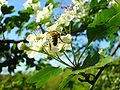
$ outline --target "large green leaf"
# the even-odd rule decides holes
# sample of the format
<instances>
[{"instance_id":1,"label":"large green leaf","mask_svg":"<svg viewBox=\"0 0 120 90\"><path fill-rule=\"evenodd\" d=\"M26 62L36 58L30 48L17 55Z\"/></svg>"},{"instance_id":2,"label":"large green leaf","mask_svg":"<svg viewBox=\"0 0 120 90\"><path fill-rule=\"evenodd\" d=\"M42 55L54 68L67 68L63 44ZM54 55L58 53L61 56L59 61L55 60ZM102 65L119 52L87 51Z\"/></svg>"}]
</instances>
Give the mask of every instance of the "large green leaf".
<instances>
[{"instance_id":1,"label":"large green leaf","mask_svg":"<svg viewBox=\"0 0 120 90\"><path fill-rule=\"evenodd\" d=\"M76 74L71 74L65 78L59 85L59 89L62 90L67 84Z\"/></svg>"},{"instance_id":2,"label":"large green leaf","mask_svg":"<svg viewBox=\"0 0 120 90\"><path fill-rule=\"evenodd\" d=\"M88 28L87 29L87 34L89 43L90 42L95 40L104 38L111 35L112 34L119 30L118 27L119 25L120 27L120 17L119 19L120 15L120 9L119 11L120 7L117 7L115 6L110 8L106 10L104 10L102 11L97 14L95 20L94 19L93 23L89 24Z\"/></svg>"},{"instance_id":3,"label":"large green leaf","mask_svg":"<svg viewBox=\"0 0 120 90\"><path fill-rule=\"evenodd\" d=\"M108 4L110 0L98 0L100 1L96 0L91 0L90 5L90 10L89 14L93 14L98 12L99 10L104 9L105 9Z\"/></svg>"},{"instance_id":4,"label":"large green leaf","mask_svg":"<svg viewBox=\"0 0 120 90\"><path fill-rule=\"evenodd\" d=\"M86 72L87 70L91 70L97 68L103 67L103 66L112 62L114 62L120 60L120 58L113 59L111 56L104 57L102 56L98 56L100 57L99 62L92 66L91 66L84 68L80 68L80 69L73 72L75 74L77 74L81 72Z\"/></svg>"},{"instance_id":5,"label":"large green leaf","mask_svg":"<svg viewBox=\"0 0 120 90\"><path fill-rule=\"evenodd\" d=\"M96 54L89 54L84 61L82 67L81 68L83 69L88 67L93 66L97 63L98 63L100 58L100 54L98 53L94 53Z\"/></svg>"},{"instance_id":6,"label":"large green leaf","mask_svg":"<svg viewBox=\"0 0 120 90\"><path fill-rule=\"evenodd\" d=\"M108 26L120 26L120 12L118 13L111 18L108 22Z\"/></svg>"},{"instance_id":7,"label":"large green leaf","mask_svg":"<svg viewBox=\"0 0 120 90\"><path fill-rule=\"evenodd\" d=\"M112 56L107 56L109 57L102 57L99 62L99 63L96 64L95 67L101 67L112 62L119 61L120 59L120 57L113 59Z\"/></svg>"},{"instance_id":8,"label":"large green leaf","mask_svg":"<svg viewBox=\"0 0 120 90\"><path fill-rule=\"evenodd\" d=\"M61 68L57 67L47 67L45 68L40 70L39 72L32 76L27 79L27 82L32 83L36 83L36 87L40 87L44 85L50 77L52 77L57 75L63 70Z\"/></svg>"}]
</instances>

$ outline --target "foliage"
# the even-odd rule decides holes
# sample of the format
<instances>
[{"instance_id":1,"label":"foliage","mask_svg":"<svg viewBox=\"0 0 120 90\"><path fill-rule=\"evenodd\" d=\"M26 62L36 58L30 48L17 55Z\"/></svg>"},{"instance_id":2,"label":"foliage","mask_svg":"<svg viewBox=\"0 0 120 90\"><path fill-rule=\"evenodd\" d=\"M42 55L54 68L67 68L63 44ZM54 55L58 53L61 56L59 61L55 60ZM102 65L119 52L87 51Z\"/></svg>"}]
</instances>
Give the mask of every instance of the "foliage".
<instances>
[{"instance_id":1,"label":"foliage","mask_svg":"<svg viewBox=\"0 0 120 90\"><path fill-rule=\"evenodd\" d=\"M52 90L56 90L60 89L65 90L84 90L88 89L92 90L105 89L111 90L119 89L119 65L118 65L120 58L117 52L119 52L120 42L120 4L119 0L93 0L89 1L79 0L72 0L72 4L68 6L60 7L63 9L63 13L59 16L54 16L54 10L60 6L60 2L56 2L53 0L49 0L45 1L44 7L40 6L40 0L28 0L23 4L25 9L17 12L17 15L14 15L15 9L14 11L14 6L9 6L6 2L1 0L0 3L1 14L0 17L0 36L1 34L0 43L0 73L3 67L8 67L8 72L11 73L15 71L16 67L20 65L20 62L25 62L27 68L34 67L36 68L36 72L29 75L25 75L17 72L14 76L6 76L5 78L2 76L4 80L1 83L0 90L9 89L14 89L35 90L33 89L50 90L51 87ZM6 38L5 33L12 33L16 28L16 35L21 36L24 31L26 31L24 40L10 40ZM107 42L111 42L107 48L100 48L99 45L104 39ZM48 63L54 60L66 66L65 67L59 66L55 67L55 66ZM38 61L34 58L38 53L42 55ZM100 43L95 46L96 42ZM84 37L81 39L79 38ZM83 42L86 41L86 43Z\"/></svg>"}]
</instances>

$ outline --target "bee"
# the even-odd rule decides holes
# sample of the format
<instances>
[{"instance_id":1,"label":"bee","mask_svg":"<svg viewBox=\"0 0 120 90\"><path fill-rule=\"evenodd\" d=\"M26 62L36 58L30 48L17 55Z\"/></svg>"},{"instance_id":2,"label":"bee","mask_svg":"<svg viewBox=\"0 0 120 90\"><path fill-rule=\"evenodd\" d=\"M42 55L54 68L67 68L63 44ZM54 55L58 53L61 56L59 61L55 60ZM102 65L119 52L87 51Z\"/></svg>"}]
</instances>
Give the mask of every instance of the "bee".
<instances>
[{"instance_id":1,"label":"bee","mask_svg":"<svg viewBox=\"0 0 120 90\"><path fill-rule=\"evenodd\" d=\"M58 42L58 38L60 38L60 35L57 31L50 31L49 33L48 31L48 36L49 34L52 38L53 45L56 46ZM62 39L60 39L60 40L61 40Z\"/></svg>"}]
</instances>

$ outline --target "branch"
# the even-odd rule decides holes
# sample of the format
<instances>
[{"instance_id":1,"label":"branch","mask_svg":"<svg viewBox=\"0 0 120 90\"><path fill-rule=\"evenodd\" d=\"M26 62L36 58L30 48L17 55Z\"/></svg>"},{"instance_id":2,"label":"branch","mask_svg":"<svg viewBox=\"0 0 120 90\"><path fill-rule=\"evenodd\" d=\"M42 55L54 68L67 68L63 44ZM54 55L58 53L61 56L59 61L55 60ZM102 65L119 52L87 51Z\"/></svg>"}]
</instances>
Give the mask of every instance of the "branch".
<instances>
[{"instance_id":1,"label":"branch","mask_svg":"<svg viewBox=\"0 0 120 90\"><path fill-rule=\"evenodd\" d=\"M95 77L94 81L90 89L91 90L92 90L95 84L102 72L105 68L107 65L107 63L105 66L101 67L99 71Z\"/></svg>"},{"instance_id":2,"label":"branch","mask_svg":"<svg viewBox=\"0 0 120 90\"><path fill-rule=\"evenodd\" d=\"M93 90L95 84L101 74L105 68L108 64L104 65L104 66L100 68L99 72L97 73L95 77L94 82L91 87L90 90ZM111 56L113 56L116 52L120 46L120 41L119 39L119 43L115 50L112 52Z\"/></svg>"},{"instance_id":3,"label":"branch","mask_svg":"<svg viewBox=\"0 0 120 90\"><path fill-rule=\"evenodd\" d=\"M28 43L28 41L26 40L0 40L0 43L20 43L21 42Z\"/></svg>"}]
</instances>

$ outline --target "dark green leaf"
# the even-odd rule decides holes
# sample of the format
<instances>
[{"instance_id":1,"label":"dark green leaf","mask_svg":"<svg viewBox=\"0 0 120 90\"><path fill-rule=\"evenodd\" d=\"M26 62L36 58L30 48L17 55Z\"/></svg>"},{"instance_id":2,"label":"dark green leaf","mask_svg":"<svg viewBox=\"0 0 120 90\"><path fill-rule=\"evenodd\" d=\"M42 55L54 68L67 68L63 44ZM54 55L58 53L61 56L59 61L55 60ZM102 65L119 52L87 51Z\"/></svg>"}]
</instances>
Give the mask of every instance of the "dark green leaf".
<instances>
[{"instance_id":1,"label":"dark green leaf","mask_svg":"<svg viewBox=\"0 0 120 90\"><path fill-rule=\"evenodd\" d=\"M107 25L110 26L117 26L115 27L120 26L120 12L115 15L109 20Z\"/></svg>"},{"instance_id":2,"label":"dark green leaf","mask_svg":"<svg viewBox=\"0 0 120 90\"><path fill-rule=\"evenodd\" d=\"M54 8L57 8L60 4L60 2L56 2L55 4L54 2Z\"/></svg>"},{"instance_id":3,"label":"dark green leaf","mask_svg":"<svg viewBox=\"0 0 120 90\"><path fill-rule=\"evenodd\" d=\"M63 89L67 84L67 83L71 81L71 79L77 74L70 74L70 75L63 79L61 83L59 84L59 88L62 90L63 90Z\"/></svg>"},{"instance_id":4,"label":"dark green leaf","mask_svg":"<svg viewBox=\"0 0 120 90\"><path fill-rule=\"evenodd\" d=\"M14 6L9 6L8 8L8 6L4 4L3 6L2 4L1 10L3 14L10 14L14 12Z\"/></svg>"},{"instance_id":5,"label":"dark green leaf","mask_svg":"<svg viewBox=\"0 0 120 90\"><path fill-rule=\"evenodd\" d=\"M54 0L47 0L46 4L44 5L46 6L50 4L50 3L54 4Z\"/></svg>"},{"instance_id":6,"label":"dark green leaf","mask_svg":"<svg viewBox=\"0 0 120 90\"><path fill-rule=\"evenodd\" d=\"M62 71L61 68L55 67L47 67L45 68L40 70L39 72L27 79L27 82L34 83L36 83L36 86L39 87L40 87L46 83L49 78L57 75Z\"/></svg>"},{"instance_id":7,"label":"dark green leaf","mask_svg":"<svg viewBox=\"0 0 120 90\"><path fill-rule=\"evenodd\" d=\"M120 15L119 10L120 8L118 7L111 7L110 9L104 10L98 13L96 16L95 21L94 19L93 23L89 24L88 28L87 29L87 34L89 43L90 42L95 40L104 38L111 35L112 34L119 30L118 27L120 24L120 18L119 20Z\"/></svg>"},{"instance_id":8,"label":"dark green leaf","mask_svg":"<svg viewBox=\"0 0 120 90\"><path fill-rule=\"evenodd\" d=\"M29 29L34 30L38 29L37 28L37 24L34 20L33 22L31 22L27 25L26 29L29 30Z\"/></svg>"},{"instance_id":9,"label":"dark green leaf","mask_svg":"<svg viewBox=\"0 0 120 90\"><path fill-rule=\"evenodd\" d=\"M97 63L98 63L100 58L100 54L96 52L95 54L89 54L84 61L82 67L81 66L82 69L87 68L91 66L93 66Z\"/></svg>"}]
</instances>

